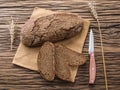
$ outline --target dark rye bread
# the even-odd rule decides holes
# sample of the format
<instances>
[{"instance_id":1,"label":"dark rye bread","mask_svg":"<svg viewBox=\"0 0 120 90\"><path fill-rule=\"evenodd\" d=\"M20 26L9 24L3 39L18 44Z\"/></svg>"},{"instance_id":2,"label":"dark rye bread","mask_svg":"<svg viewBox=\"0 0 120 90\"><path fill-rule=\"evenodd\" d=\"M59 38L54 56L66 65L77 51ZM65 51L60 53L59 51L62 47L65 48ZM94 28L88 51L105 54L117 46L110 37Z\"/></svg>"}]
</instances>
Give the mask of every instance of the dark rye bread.
<instances>
[{"instance_id":1,"label":"dark rye bread","mask_svg":"<svg viewBox=\"0 0 120 90\"><path fill-rule=\"evenodd\" d=\"M55 47L55 73L60 79L72 82L74 82L75 79L74 72L72 72L72 69L76 68L74 67L77 66L84 64L86 61L85 57L81 54L71 50L72 49L69 49L66 47L62 45L58 44L56 44Z\"/></svg>"},{"instance_id":2,"label":"dark rye bread","mask_svg":"<svg viewBox=\"0 0 120 90\"><path fill-rule=\"evenodd\" d=\"M39 70L41 76L45 79L49 81L52 81L54 79L55 75L55 66L54 61L55 49L53 44L49 42L45 42L41 48L39 52L38 58L37 61L38 70Z\"/></svg>"},{"instance_id":3,"label":"dark rye bread","mask_svg":"<svg viewBox=\"0 0 120 90\"><path fill-rule=\"evenodd\" d=\"M23 44L30 47L42 45L44 42L48 41L55 42L66 39L70 38L76 35L82 30L83 24L83 20L79 15L68 13L64 13L60 12L62 13L57 13L49 15L42 17L38 17L40 18L33 20L35 19L31 19L26 22L21 31L21 40Z\"/></svg>"}]
</instances>

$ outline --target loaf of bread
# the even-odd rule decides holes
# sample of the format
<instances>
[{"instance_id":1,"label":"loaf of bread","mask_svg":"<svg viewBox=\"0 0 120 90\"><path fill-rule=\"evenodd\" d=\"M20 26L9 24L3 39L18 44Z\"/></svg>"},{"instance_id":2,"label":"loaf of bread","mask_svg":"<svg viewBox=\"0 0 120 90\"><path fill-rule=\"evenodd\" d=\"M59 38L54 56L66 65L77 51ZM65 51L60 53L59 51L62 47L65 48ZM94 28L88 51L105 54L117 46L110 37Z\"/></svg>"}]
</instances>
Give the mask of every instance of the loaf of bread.
<instances>
[{"instance_id":1,"label":"loaf of bread","mask_svg":"<svg viewBox=\"0 0 120 90\"><path fill-rule=\"evenodd\" d=\"M44 42L48 41L55 42L70 38L78 34L81 30L83 26L83 19L78 15L69 13L65 13L59 12L60 13L56 13L42 17L40 17L34 20L35 19L31 19L26 22L21 31L21 40L24 45L31 47L35 46L39 46L43 44Z\"/></svg>"},{"instance_id":2,"label":"loaf of bread","mask_svg":"<svg viewBox=\"0 0 120 90\"><path fill-rule=\"evenodd\" d=\"M74 51L70 49L69 49L63 45L59 44L55 44L55 45L50 42L45 42L41 48L39 53L37 62L39 71L42 77L47 80L51 81L53 80L55 75L59 78L66 81L72 82L76 81L75 80L74 72L72 71L76 65L77 66L84 64L86 61L85 57L81 54Z\"/></svg>"},{"instance_id":3,"label":"loaf of bread","mask_svg":"<svg viewBox=\"0 0 120 90\"><path fill-rule=\"evenodd\" d=\"M53 44L49 42L46 42L41 48L39 53L37 62L38 66L37 64L38 68L39 71L41 76L45 79L49 81L52 81L54 79L55 75L55 66L54 61L55 63L54 57L55 53L54 55L55 51L55 49Z\"/></svg>"}]
</instances>

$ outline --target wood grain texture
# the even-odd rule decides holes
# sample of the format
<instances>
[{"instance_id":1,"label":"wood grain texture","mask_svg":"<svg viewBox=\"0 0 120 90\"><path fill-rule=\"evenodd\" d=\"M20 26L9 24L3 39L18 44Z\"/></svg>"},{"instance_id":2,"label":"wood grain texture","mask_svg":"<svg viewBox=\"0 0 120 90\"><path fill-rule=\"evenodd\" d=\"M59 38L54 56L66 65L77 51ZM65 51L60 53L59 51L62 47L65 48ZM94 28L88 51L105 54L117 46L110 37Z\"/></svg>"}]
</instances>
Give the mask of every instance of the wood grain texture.
<instances>
[{"instance_id":1,"label":"wood grain texture","mask_svg":"<svg viewBox=\"0 0 120 90\"><path fill-rule=\"evenodd\" d=\"M102 59L101 54L100 44L99 33L97 28L97 24L90 14L89 8L86 0L34 0L0 0L0 90L19 90L23 89L24 90L105 90ZM84 18L91 20L91 26L93 30L95 37L95 55L97 68L97 72L96 83L93 87L88 85L89 77L89 68L88 70L89 65L88 46L88 37L90 36L87 36L84 47L83 52L86 56L88 60L86 64L80 67L76 78L76 82L72 83L64 82L56 78L53 82L48 82L41 78L39 74L39 73L13 65L11 63L20 41L19 39L19 35L21 27L22 27L26 20L28 20L35 6L48 9L51 10L55 10L71 12L77 13L83 17ZM101 24L101 28L103 36L103 39L105 54L106 65L108 78L109 90L120 90L120 66L119 68L120 60L120 9L120 1L118 0L96 0L97 9ZM16 23L16 39L14 45L13 51L10 51L10 37L8 27L8 26L11 14L12 15Z\"/></svg>"}]
</instances>

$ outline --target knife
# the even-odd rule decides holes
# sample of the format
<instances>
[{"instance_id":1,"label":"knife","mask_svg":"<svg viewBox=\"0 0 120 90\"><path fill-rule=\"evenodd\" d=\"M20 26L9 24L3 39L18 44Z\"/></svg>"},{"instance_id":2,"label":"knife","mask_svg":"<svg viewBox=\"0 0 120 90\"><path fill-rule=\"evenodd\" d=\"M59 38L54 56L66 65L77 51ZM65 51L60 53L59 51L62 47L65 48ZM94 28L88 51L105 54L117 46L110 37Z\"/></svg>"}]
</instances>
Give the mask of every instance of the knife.
<instances>
[{"instance_id":1,"label":"knife","mask_svg":"<svg viewBox=\"0 0 120 90\"><path fill-rule=\"evenodd\" d=\"M89 73L89 84L94 84L96 75L96 66L94 54L94 37L92 29L90 29L89 42L89 50L90 60Z\"/></svg>"}]
</instances>

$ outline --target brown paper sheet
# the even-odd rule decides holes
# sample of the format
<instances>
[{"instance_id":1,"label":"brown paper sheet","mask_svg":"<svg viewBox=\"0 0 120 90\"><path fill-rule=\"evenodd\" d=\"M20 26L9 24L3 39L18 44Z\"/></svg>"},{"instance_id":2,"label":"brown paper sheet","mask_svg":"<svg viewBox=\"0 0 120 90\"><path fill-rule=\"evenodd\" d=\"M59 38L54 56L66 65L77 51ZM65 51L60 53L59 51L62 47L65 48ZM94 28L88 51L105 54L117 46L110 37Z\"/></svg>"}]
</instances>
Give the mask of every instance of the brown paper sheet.
<instances>
[{"instance_id":1,"label":"brown paper sheet","mask_svg":"<svg viewBox=\"0 0 120 90\"><path fill-rule=\"evenodd\" d=\"M38 71L37 64L37 58L40 47L31 48L24 46L20 41L20 44L18 48L12 63L22 67L37 71ZM63 44L69 48L80 53L82 52L83 47L85 40L88 30L90 22L88 20L84 20L84 26L82 32L80 33L76 36L70 39L59 42L57 43L61 43ZM37 7L35 8L34 9L34 10L31 16L31 18L37 19L35 18L40 17L55 13L56 13L56 12L44 9L41 9ZM74 73L74 77L75 76L78 68L77 66L73 68L71 68Z\"/></svg>"}]
</instances>

